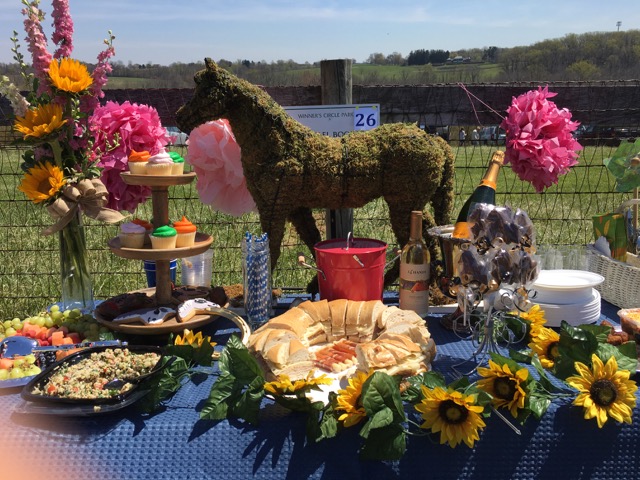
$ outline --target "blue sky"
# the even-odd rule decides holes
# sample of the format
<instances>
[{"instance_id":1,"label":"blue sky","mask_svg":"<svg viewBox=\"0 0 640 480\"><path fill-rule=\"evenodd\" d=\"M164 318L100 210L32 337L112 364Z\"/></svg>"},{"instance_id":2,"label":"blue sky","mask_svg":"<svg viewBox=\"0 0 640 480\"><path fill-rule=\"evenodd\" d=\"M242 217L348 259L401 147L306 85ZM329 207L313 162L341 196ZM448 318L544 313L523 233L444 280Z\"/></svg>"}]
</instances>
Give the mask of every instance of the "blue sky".
<instances>
[{"instance_id":1,"label":"blue sky","mask_svg":"<svg viewBox=\"0 0 640 480\"><path fill-rule=\"evenodd\" d=\"M591 0L573 1L562 0L510 1L487 0L469 1L346 0L342 1L268 0L229 0L225 2L212 0L69 0L74 23L74 58L93 62L109 29L115 34L116 59L123 62L168 64L180 62L202 61L206 56L214 59L263 61L292 60L301 63L340 58L353 58L358 62L364 62L371 53L380 52L384 54L399 52L406 56L415 49L442 49L454 52L458 49L528 45L545 39L560 38L567 34L617 30L616 23L622 21L621 30L640 29L640 9L636 0L614 0L607 2ZM1 0L0 5L0 63L12 62L10 38L14 29L18 32L24 54L30 62L24 39L20 0ZM48 15L44 23L47 35L51 34L50 0L42 0L41 7Z\"/></svg>"}]
</instances>

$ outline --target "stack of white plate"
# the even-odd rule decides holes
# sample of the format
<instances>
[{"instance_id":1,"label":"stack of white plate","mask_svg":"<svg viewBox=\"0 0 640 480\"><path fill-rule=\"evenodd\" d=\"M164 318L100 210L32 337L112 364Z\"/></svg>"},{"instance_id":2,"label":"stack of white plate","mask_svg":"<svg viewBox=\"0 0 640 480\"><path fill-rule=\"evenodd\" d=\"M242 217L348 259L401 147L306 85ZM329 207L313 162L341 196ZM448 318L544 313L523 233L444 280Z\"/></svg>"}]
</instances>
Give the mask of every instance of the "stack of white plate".
<instances>
[{"instance_id":1,"label":"stack of white plate","mask_svg":"<svg viewBox=\"0 0 640 480\"><path fill-rule=\"evenodd\" d=\"M539 304L544 311L548 327L559 327L563 319L573 326L583 324L594 323L600 318L601 300L600 293L593 288L605 281L603 276L587 271L573 270L542 270L533 286L531 294L536 293L531 302Z\"/></svg>"}]
</instances>

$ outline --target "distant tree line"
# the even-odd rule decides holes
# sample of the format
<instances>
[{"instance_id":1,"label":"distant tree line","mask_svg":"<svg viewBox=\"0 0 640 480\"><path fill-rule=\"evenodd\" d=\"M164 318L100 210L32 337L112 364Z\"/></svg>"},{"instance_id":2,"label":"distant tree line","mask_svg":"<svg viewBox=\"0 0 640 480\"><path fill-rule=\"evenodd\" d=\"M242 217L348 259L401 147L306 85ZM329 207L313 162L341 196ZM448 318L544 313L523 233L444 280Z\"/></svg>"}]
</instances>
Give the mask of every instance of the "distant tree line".
<instances>
[{"instance_id":1,"label":"distant tree line","mask_svg":"<svg viewBox=\"0 0 640 480\"><path fill-rule=\"evenodd\" d=\"M501 82L515 81L618 80L640 78L640 29L620 32L600 32L581 34L569 34L561 38L541 41L529 46L502 48L494 46L453 51L424 48L412 50L406 58L399 52L385 54L378 52L370 54L364 63L369 67L386 66L408 67L394 70L392 75L386 75L384 68L354 69L353 84L417 84L490 81ZM107 88L192 88L194 74L203 68L203 63L175 63L165 66L150 63L142 64L124 63L116 60L113 64L113 72ZM235 60L219 59L218 63L238 76L253 83L267 86L316 85L320 83L319 62L299 64L290 59L271 62L242 59ZM18 64L0 64L0 71L20 86L21 79ZM470 65L460 65L453 69L441 66L453 57L462 57L469 60ZM494 65L494 76L489 80L481 76L480 66L484 63Z\"/></svg>"}]
</instances>

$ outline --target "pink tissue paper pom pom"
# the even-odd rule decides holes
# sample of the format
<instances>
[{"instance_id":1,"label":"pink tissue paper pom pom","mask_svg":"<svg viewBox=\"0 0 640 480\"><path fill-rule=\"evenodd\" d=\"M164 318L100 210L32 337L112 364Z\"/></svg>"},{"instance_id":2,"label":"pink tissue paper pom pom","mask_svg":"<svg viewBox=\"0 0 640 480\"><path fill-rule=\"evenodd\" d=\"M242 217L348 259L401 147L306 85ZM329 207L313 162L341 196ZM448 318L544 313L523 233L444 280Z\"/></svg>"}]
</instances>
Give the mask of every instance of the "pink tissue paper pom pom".
<instances>
[{"instance_id":1,"label":"pink tissue paper pom pom","mask_svg":"<svg viewBox=\"0 0 640 480\"><path fill-rule=\"evenodd\" d=\"M511 106L507 110L507 116L500 125L506 132L506 143L505 164L509 164L520 179L530 182L539 194L551 185L557 184L559 176L567 173L571 167L577 164L577 152L583 148L574 138L572 134L580 124L571 120L571 112L567 109L558 109L555 103L546 99L556 96L546 88L540 87L513 98Z\"/></svg>"},{"instance_id":2,"label":"pink tissue paper pom pom","mask_svg":"<svg viewBox=\"0 0 640 480\"><path fill-rule=\"evenodd\" d=\"M104 106L96 108L89 122L91 130L95 138L94 151L100 159L98 166L103 169L101 179L109 192L109 199L107 207L118 210L126 210L133 213L138 205L144 202L151 195L151 188L144 186L126 185L120 177L120 172L128 171L128 158L132 150L139 151L148 151L152 156L162 150L169 143L169 138L157 112L154 108L147 105L132 104L128 101L121 104L109 100Z\"/></svg>"},{"instance_id":3,"label":"pink tissue paper pom pom","mask_svg":"<svg viewBox=\"0 0 640 480\"><path fill-rule=\"evenodd\" d=\"M187 155L185 161L191 165L197 176L196 188L202 202L221 212L235 216L240 216L246 213L256 210L256 205L247 188L241 162L241 152L227 120L222 119L208 122L197 127L189 135Z\"/></svg>"}]
</instances>

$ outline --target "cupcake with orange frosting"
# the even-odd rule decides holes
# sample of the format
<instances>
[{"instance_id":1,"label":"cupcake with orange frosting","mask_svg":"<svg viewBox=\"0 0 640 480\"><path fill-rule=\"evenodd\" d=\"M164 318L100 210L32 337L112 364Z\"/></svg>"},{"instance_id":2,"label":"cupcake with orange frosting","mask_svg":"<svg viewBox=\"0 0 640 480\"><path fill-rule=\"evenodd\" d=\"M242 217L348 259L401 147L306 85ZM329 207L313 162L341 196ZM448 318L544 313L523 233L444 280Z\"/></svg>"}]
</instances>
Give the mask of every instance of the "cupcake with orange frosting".
<instances>
[{"instance_id":1,"label":"cupcake with orange frosting","mask_svg":"<svg viewBox=\"0 0 640 480\"><path fill-rule=\"evenodd\" d=\"M142 151L138 152L134 150L132 150L128 158L128 162L129 170L131 174L139 175L143 175L147 174L147 166L150 155L148 151Z\"/></svg>"},{"instance_id":2,"label":"cupcake with orange frosting","mask_svg":"<svg viewBox=\"0 0 640 480\"><path fill-rule=\"evenodd\" d=\"M161 176L167 176L172 174L173 165L173 161L168 153L163 149L156 154L149 157L146 167L148 175Z\"/></svg>"},{"instance_id":3,"label":"cupcake with orange frosting","mask_svg":"<svg viewBox=\"0 0 640 480\"><path fill-rule=\"evenodd\" d=\"M176 247L177 231L172 227L168 225L164 225L155 229L150 236L151 241L153 249L172 249Z\"/></svg>"},{"instance_id":4,"label":"cupcake with orange frosting","mask_svg":"<svg viewBox=\"0 0 640 480\"><path fill-rule=\"evenodd\" d=\"M173 228L177 231L176 248L192 246L194 244L196 233L196 226L191 222L183 216L181 220L173 223Z\"/></svg>"}]
</instances>

